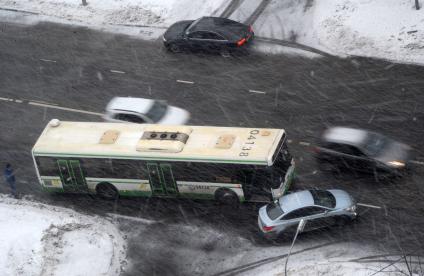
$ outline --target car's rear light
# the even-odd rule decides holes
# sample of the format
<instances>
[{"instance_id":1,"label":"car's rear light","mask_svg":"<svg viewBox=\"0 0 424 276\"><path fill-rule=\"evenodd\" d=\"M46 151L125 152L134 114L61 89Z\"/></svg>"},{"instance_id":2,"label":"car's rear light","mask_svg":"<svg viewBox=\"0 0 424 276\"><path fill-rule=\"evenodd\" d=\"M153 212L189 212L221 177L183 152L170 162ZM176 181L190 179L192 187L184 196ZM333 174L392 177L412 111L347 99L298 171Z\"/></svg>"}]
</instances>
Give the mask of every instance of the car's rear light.
<instances>
[{"instance_id":1,"label":"car's rear light","mask_svg":"<svg viewBox=\"0 0 424 276\"><path fill-rule=\"evenodd\" d=\"M246 41L246 38L244 38L240 39L237 43L237 47L238 45L239 47L243 45Z\"/></svg>"},{"instance_id":2,"label":"car's rear light","mask_svg":"<svg viewBox=\"0 0 424 276\"><path fill-rule=\"evenodd\" d=\"M262 230L263 228L263 231L268 232L272 231L274 228L274 226L263 226Z\"/></svg>"}]
</instances>

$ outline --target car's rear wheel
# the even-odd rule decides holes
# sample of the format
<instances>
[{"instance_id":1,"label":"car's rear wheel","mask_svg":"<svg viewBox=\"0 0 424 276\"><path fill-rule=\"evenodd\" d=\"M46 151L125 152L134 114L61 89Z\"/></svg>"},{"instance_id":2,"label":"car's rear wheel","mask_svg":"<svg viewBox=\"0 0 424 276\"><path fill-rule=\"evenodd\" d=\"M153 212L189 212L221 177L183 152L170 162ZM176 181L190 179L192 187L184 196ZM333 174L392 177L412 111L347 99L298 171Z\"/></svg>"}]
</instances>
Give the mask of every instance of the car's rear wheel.
<instances>
[{"instance_id":1,"label":"car's rear wheel","mask_svg":"<svg viewBox=\"0 0 424 276\"><path fill-rule=\"evenodd\" d=\"M119 196L118 189L117 191L116 187L109 183L105 182L101 183L99 183L96 187L96 194L100 197L104 199L113 200L118 198Z\"/></svg>"},{"instance_id":2,"label":"car's rear wheel","mask_svg":"<svg viewBox=\"0 0 424 276\"><path fill-rule=\"evenodd\" d=\"M220 55L223 57L227 58L231 56L231 54L229 50L227 49L221 49L220 51Z\"/></svg>"},{"instance_id":3,"label":"car's rear wheel","mask_svg":"<svg viewBox=\"0 0 424 276\"><path fill-rule=\"evenodd\" d=\"M239 202L239 199L236 193L233 191L229 189L220 189L216 191L215 196L216 200L223 204L233 206L238 206Z\"/></svg>"}]
</instances>

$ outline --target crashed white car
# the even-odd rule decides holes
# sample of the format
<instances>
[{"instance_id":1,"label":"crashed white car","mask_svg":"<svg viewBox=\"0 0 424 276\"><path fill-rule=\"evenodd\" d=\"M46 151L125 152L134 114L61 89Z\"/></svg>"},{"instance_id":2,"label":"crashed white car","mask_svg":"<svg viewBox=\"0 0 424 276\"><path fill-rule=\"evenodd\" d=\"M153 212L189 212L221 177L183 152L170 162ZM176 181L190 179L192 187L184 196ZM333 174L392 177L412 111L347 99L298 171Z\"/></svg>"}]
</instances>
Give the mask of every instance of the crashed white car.
<instances>
[{"instance_id":1,"label":"crashed white car","mask_svg":"<svg viewBox=\"0 0 424 276\"><path fill-rule=\"evenodd\" d=\"M114 97L108 104L106 108L106 112L103 117L105 121L114 122L121 122L157 124L178 125L182 125L188 122L190 115L186 110L176 107L167 105L166 101L141 98L123 97Z\"/></svg>"}]
</instances>

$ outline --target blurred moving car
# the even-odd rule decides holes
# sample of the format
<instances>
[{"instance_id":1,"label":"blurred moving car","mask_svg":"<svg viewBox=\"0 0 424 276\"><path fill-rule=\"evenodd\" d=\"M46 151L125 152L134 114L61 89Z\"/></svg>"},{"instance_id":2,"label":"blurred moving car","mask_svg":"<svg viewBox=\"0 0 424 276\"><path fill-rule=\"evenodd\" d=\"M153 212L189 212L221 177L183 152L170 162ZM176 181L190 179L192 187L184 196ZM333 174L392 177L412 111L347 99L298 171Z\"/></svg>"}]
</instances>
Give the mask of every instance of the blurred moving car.
<instances>
[{"instance_id":1,"label":"blurred moving car","mask_svg":"<svg viewBox=\"0 0 424 276\"><path fill-rule=\"evenodd\" d=\"M103 117L106 121L115 122L147 123L154 124L182 125L188 122L190 115L186 110L176 107L167 105L166 101L141 98L123 97L114 97L108 104L106 108L106 112Z\"/></svg>"},{"instance_id":2,"label":"blurred moving car","mask_svg":"<svg viewBox=\"0 0 424 276\"><path fill-rule=\"evenodd\" d=\"M353 198L346 192L342 190L332 189L330 190L306 190L293 193L283 196L279 200L261 207L259 211L258 224L260 229L265 236L274 238L284 234L294 234L301 219L307 220L303 232L330 226L337 224L341 225L356 218L356 204Z\"/></svg>"},{"instance_id":3,"label":"blurred moving car","mask_svg":"<svg viewBox=\"0 0 424 276\"><path fill-rule=\"evenodd\" d=\"M180 52L186 49L198 50L217 51L223 53L228 53L232 50L244 47L253 39L254 35L252 27L226 18L214 17L202 17L196 20L187 20L177 22L170 26L163 36L163 41L166 48L172 52Z\"/></svg>"},{"instance_id":4,"label":"blurred moving car","mask_svg":"<svg viewBox=\"0 0 424 276\"><path fill-rule=\"evenodd\" d=\"M328 169L328 165L338 167L346 168L358 171L378 173L389 173L395 175L401 175L404 170L408 167L408 161L410 157L410 147L404 144L391 139L381 134L375 132L352 128L342 127L333 127L324 132L318 146L314 150L321 167Z\"/></svg>"}]
</instances>

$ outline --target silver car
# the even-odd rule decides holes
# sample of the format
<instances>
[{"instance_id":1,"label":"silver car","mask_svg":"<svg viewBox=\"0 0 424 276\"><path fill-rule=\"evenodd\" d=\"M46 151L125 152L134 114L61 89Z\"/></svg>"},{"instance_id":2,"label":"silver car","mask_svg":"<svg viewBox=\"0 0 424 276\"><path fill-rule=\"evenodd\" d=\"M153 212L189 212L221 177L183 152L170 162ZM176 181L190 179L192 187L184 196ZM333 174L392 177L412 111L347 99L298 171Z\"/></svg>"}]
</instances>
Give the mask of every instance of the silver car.
<instances>
[{"instance_id":1,"label":"silver car","mask_svg":"<svg viewBox=\"0 0 424 276\"><path fill-rule=\"evenodd\" d=\"M126 122L143 124L145 123L154 124L177 125L182 125L186 124L190 117L189 112L181 108L168 105L165 101L141 98L125 97L114 97L108 104L106 108L106 112L103 117L105 121L116 122Z\"/></svg>"},{"instance_id":2,"label":"silver car","mask_svg":"<svg viewBox=\"0 0 424 276\"><path fill-rule=\"evenodd\" d=\"M359 129L343 127L332 127L325 131L318 146L314 149L321 168L326 169L330 167L345 168L352 170L359 171L377 173L389 173L393 175L402 175L409 166L408 162L411 156L411 149L409 146L389 138L381 134L375 132Z\"/></svg>"},{"instance_id":3,"label":"silver car","mask_svg":"<svg viewBox=\"0 0 424 276\"><path fill-rule=\"evenodd\" d=\"M259 211L258 224L261 231L268 237L276 237L284 233L290 234L294 233L301 219L307 220L304 231L308 231L319 228L325 227L336 224L343 223L343 224L356 218L356 204L353 198L346 192L342 190L333 189L329 190L308 190L292 193L284 196L274 202L261 207Z\"/></svg>"}]
</instances>

